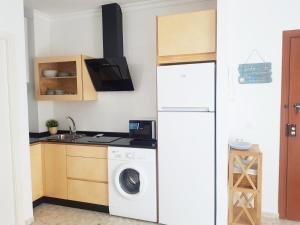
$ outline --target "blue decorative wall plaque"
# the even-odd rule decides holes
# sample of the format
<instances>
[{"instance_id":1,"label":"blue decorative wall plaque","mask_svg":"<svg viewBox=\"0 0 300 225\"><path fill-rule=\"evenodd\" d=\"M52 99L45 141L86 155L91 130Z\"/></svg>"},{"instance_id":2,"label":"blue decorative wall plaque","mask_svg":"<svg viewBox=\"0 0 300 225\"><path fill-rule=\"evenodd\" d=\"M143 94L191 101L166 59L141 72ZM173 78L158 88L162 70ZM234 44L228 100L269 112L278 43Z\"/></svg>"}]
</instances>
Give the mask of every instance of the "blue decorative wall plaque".
<instances>
[{"instance_id":1,"label":"blue decorative wall plaque","mask_svg":"<svg viewBox=\"0 0 300 225\"><path fill-rule=\"evenodd\" d=\"M240 64L238 68L239 73L240 75L238 79L240 84L245 84L264 83L271 83L272 81L272 76L271 78L272 72L272 64L269 62L264 62L262 63L252 63Z\"/></svg>"}]
</instances>

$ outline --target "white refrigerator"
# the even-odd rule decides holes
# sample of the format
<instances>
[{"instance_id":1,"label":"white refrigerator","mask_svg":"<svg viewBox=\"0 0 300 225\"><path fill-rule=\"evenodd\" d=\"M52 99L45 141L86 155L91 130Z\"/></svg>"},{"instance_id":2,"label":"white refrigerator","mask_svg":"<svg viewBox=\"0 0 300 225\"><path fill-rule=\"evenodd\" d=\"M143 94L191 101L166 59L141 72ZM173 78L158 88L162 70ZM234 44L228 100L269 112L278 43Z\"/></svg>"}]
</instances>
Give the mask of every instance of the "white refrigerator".
<instances>
[{"instance_id":1,"label":"white refrigerator","mask_svg":"<svg viewBox=\"0 0 300 225\"><path fill-rule=\"evenodd\" d=\"M158 67L157 72L158 130L158 172L159 182L158 186L159 198L159 223L170 225L215 225L215 63L210 63L203 63L163 66Z\"/></svg>"}]
</instances>

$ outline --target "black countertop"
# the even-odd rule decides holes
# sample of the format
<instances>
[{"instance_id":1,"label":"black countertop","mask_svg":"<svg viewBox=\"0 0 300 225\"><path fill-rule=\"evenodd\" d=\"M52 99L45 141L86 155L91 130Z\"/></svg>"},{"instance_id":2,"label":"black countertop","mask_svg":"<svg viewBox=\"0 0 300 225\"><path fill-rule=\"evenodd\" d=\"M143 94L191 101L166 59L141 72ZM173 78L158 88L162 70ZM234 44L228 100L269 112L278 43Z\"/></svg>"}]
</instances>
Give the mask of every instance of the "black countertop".
<instances>
[{"instance_id":1,"label":"black countertop","mask_svg":"<svg viewBox=\"0 0 300 225\"><path fill-rule=\"evenodd\" d=\"M57 140L49 139L50 136L46 136L44 137L39 137L41 138L35 137L31 137L30 140L30 144L39 143L37 142L59 143L74 144L95 145L104 145L120 147L140 148L155 149L157 148L157 144L156 140L146 141L135 140L130 138L118 137L114 136L118 139L113 141L100 143L95 142L95 138L91 136L87 136L73 140Z\"/></svg>"}]
</instances>

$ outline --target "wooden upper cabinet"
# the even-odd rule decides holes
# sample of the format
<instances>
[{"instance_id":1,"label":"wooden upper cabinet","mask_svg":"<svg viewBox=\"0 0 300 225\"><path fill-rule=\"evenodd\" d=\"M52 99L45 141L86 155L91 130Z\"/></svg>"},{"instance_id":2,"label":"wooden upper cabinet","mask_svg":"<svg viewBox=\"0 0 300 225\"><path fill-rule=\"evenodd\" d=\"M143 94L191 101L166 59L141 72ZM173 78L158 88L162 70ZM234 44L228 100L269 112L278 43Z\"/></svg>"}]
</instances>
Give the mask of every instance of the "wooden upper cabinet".
<instances>
[{"instance_id":1,"label":"wooden upper cabinet","mask_svg":"<svg viewBox=\"0 0 300 225\"><path fill-rule=\"evenodd\" d=\"M32 190L32 200L34 201L42 197L43 197L44 193L43 176L43 152L42 145L40 144L35 144L30 146L30 152L31 166L31 170Z\"/></svg>"},{"instance_id":2,"label":"wooden upper cabinet","mask_svg":"<svg viewBox=\"0 0 300 225\"><path fill-rule=\"evenodd\" d=\"M70 101L80 101L97 100L97 93L93 85L87 69L84 60L91 57L80 55L76 56L60 57L36 58L35 63L35 91L37 100ZM57 75L53 77L47 77L43 74L45 70L54 70L59 71Z\"/></svg>"},{"instance_id":3,"label":"wooden upper cabinet","mask_svg":"<svg viewBox=\"0 0 300 225\"><path fill-rule=\"evenodd\" d=\"M216 60L216 10L206 10L202 11L168 16L161 16L157 18L157 42L158 64L163 64L187 62Z\"/></svg>"},{"instance_id":4,"label":"wooden upper cabinet","mask_svg":"<svg viewBox=\"0 0 300 225\"><path fill-rule=\"evenodd\" d=\"M56 144L45 144L44 147L45 172L45 196L63 199L67 199L67 176L66 149L66 145Z\"/></svg>"}]
</instances>

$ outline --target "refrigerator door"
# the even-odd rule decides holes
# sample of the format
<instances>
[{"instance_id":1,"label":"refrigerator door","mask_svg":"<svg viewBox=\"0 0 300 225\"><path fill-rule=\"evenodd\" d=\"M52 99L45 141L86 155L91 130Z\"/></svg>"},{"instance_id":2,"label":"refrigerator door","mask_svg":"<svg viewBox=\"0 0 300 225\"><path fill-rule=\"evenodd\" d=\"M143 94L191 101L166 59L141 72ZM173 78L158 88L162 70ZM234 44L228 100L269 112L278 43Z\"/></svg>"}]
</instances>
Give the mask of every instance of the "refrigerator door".
<instances>
[{"instance_id":1,"label":"refrigerator door","mask_svg":"<svg viewBox=\"0 0 300 225\"><path fill-rule=\"evenodd\" d=\"M158 111L215 111L214 104L215 106L215 63L198 63L196 64L187 64L181 65L161 66L157 68L157 73Z\"/></svg>"},{"instance_id":2,"label":"refrigerator door","mask_svg":"<svg viewBox=\"0 0 300 225\"><path fill-rule=\"evenodd\" d=\"M158 119L158 152L159 184L159 223L170 225L214 225L215 221L214 197L215 193L215 150L214 113L184 112L159 112Z\"/></svg>"}]
</instances>

